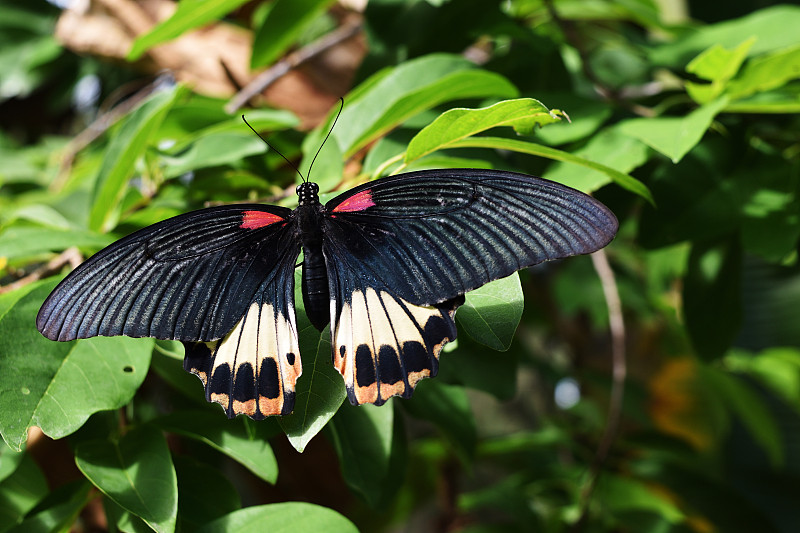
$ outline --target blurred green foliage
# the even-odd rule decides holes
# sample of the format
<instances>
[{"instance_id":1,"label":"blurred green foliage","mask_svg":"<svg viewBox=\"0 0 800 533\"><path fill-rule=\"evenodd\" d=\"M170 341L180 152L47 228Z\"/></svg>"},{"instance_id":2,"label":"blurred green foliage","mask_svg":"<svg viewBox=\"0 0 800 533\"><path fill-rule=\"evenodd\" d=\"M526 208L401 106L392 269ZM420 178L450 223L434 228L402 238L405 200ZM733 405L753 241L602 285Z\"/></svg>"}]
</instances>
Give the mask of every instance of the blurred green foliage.
<instances>
[{"instance_id":1,"label":"blurred green foliage","mask_svg":"<svg viewBox=\"0 0 800 533\"><path fill-rule=\"evenodd\" d=\"M369 0L362 15L367 49L336 126L311 173L325 193L405 168L461 167L500 168L540 175L595 194L618 214L622 229L607 251L622 304L628 376L621 411L608 410L612 379L608 308L597 272L588 256L544 265L475 292L458 314L461 336L443 355L439 377L421 383L411 400L393 400L383 407L343 405L343 385L330 364L330 342L299 316L304 371L292 416L260 422L226 419L217 406L204 403L201 382L182 371L180 343L121 338L52 343L35 332L35 312L60 276L32 281L25 277L72 246L86 257L126 233L208 203L273 197L291 206L296 173L224 109L226 101L201 95L163 75L151 84L151 92L89 143L77 144L78 134L122 84L139 76L133 63L112 64L64 49L53 36L60 9L42 0L0 3L0 322L0 431L7 445L0 450L0 531L67 531L99 511L110 531L360 530L713 532L720 531L794 532L800 523L800 175L800 46L800 7L741 1L727 3L638 0ZM193 29L224 19L253 34L251 66L260 69L334 26L345 7L325 0L254 2L181 0L174 15L134 42L129 61ZM306 171L334 117L307 133L286 109L246 109L250 123ZM28 437L31 425L64 444L73 475L57 477ZM604 462L595 461L609 423L620 427ZM80 105L88 81L99 84L98 100ZM559 403L565 389L575 402Z\"/></svg>"}]
</instances>

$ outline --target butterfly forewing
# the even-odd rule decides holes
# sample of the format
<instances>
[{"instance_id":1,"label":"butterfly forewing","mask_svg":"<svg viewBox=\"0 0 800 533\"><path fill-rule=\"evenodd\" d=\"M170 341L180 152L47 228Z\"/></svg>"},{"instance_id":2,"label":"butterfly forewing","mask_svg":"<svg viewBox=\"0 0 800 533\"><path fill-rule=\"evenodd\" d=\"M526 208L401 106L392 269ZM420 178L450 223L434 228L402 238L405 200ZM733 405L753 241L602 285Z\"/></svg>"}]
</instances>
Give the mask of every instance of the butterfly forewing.
<instances>
[{"instance_id":1,"label":"butterfly forewing","mask_svg":"<svg viewBox=\"0 0 800 533\"><path fill-rule=\"evenodd\" d=\"M209 208L178 216L143 229L118 241L91 257L59 284L41 308L37 318L37 327L48 338L62 341L101 335L105 336L120 335L169 339L209 341L219 339L230 331L248 308L258 288L275 275L279 261L293 244L293 236L286 220L291 210L274 206L250 205ZM245 216L247 212L263 213L261 223L247 226Z\"/></svg>"},{"instance_id":2,"label":"butterfly forewing","mask_svg":"<svg viewBox=\"0 0 800 533\"><path fill-rule=\"evenodd\" d=\"M522 268L549 260L596 251L609 243L617 231L617 220L607 208L590 196L552 182L510 172L470 169L420 171L388 178L358 187L330 201L326 206L328 215L324 221L327 242L335 242L339 256L351 256L360 262L360 276L378 281L395 295L416 305L430 305L454 298L489 282L506 276Z\"/></svg>"}]
</instances>

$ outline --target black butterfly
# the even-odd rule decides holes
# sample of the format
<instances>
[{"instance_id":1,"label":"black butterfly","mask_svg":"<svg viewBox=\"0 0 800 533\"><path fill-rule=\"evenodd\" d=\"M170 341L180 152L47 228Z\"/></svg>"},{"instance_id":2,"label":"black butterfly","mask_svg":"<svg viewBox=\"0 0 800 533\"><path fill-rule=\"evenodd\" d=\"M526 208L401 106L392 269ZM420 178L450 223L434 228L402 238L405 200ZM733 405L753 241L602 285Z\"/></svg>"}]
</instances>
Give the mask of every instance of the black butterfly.
<instances>
[{"instance_id":1,"label":"black butterfly","mask_svg":"<svg viewBox=\"0 0 800 533\"><path fill-rule=\"evenodd\" d=\"M48 297L37 316L38 331L51 340L65 341L101 335L178 339L186 344L185 369L199 376L205 386L207 400L221 404L230 418L242 413L256 419L293 411L295 385L301 369L294 305L294 273L299 252L303 249L302 292L307 316L319 331L330 321L334 365L344 378L351 404L381 404L394 395L410 396L419 379L436 375L442 346L456 337L454 313L468 291L543 261L596 251L611 242L619 226L613 213L594 198L562 185L513 172L473 169L419 171L381 179L352 189L321 205L316 184L309 181L298 186L299 206L295 209L260 204L213 207L177 216L137 231L102 250L73 271Z\"/></svg>"}]
</instances>

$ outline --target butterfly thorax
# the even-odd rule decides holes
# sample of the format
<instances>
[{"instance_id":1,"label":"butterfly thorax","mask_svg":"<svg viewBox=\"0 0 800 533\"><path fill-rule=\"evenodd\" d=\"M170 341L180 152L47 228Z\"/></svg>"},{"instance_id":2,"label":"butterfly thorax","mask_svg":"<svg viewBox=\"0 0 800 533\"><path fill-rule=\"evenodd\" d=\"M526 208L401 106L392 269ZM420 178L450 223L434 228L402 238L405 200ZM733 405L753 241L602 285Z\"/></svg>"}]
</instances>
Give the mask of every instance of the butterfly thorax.
<instances>
[{"instance_id":1,"label":"butterfly thorax","mask_svg":"<svg viewBox=\"0 0 800 533\"><path fill-rule=\"evenodd\" d=\"M329 292L326 267L322 249L322 220L324 209L319 200L318 194L319 188L317 184L312 182L299 184L296 190L299 200L298 208L294 212L301 238L303 250L302 283L302 293L306 314L314 327L321 331L329 321Z\"/></svg>"}]
</instances>

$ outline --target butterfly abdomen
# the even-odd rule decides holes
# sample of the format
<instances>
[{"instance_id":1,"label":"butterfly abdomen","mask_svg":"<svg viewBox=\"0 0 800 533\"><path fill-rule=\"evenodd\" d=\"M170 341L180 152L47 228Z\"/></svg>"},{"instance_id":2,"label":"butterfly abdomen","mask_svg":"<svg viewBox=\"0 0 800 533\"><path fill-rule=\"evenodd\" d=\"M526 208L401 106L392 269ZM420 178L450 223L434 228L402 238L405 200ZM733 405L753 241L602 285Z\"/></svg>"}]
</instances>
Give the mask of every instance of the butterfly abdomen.
<instances>
[{"instance_id":1,"label":"butterfly abdomen","mask_svg":"<svg viewBox=\"0 0 800 533\"><path fill-rule=\"evenodd\" d=\"M302 286L303 300L306 314L313 326L321 332L329 321L329 291L327 270L322 250L323 236L321 224L321 220L324 209L318 198L318 188L316 184L309 182L298 186L299 205L295 212L303 249Z\"/></svg>"}]
</instances>

